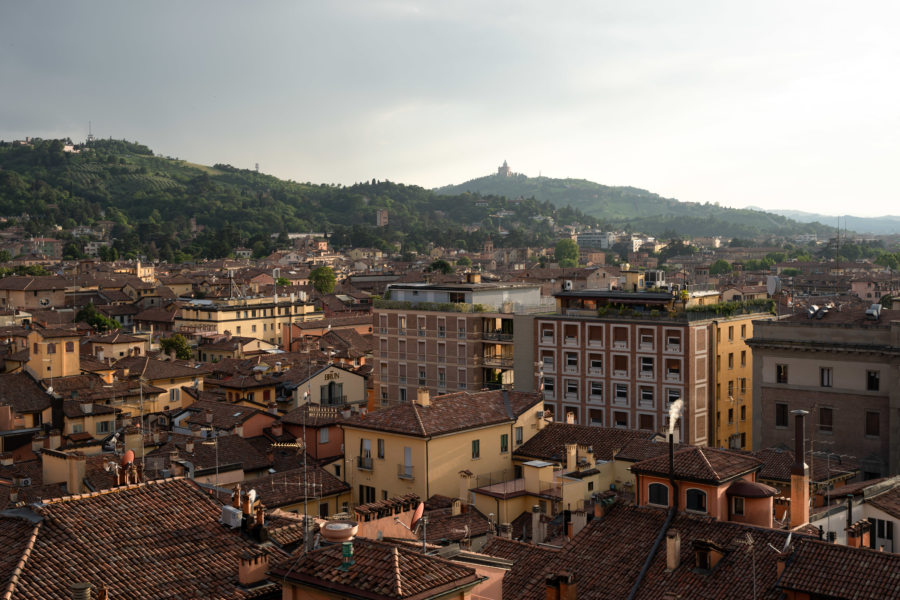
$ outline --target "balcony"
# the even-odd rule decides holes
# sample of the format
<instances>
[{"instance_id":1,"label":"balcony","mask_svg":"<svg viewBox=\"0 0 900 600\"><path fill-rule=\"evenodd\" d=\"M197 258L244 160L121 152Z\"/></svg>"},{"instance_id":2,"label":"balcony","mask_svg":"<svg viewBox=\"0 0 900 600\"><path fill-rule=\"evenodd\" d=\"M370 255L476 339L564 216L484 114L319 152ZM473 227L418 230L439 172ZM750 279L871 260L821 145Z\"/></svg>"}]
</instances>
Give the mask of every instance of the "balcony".
<instances>
[{"instance_id":1,"label":"balcony","mask_svg":"<svg viewBox=\"0 0 900 600\"><path fill-rule=\"evenodd\" d=\"M651 380L654 378L654 374L652 370L641 370L638 375L640 379L644 379Z\"/></svg>"},{"instance_id":2,"label":"balcony","mask_svg":"<svg viewBox=\"0 0 900 600\"><path fill-rule=\"evenodd\" d=\"M627 377L627 371L625 370L614 370L613 372L613 376L619 378L623 378Z\"/></svg>"},{"instance_id":3,"label":"balcony","mask_svg":"<svg viewBox=\"0 0 900 600\"><path fill-rule=\"evenodd\" d=\"M553 362L543 362L541 370L545 373L554 373L555 371L555 366Z\"/></svg>"},{"instance_id":4,"label":"balcony","mask_svg":"<svg viewBox=\"0 0 900 600\"><path fill-rule=\"evenodd\" d=\"M669 382L681 382L681 376L680 371L668 371L665 376L665 380Z\"/></svg>"},{"instance_id":5,"label":"balcony","mask_svg":"<svg viewBox=\"0 0 900 600\"><path fill-rule=\"evenodd\" d=\"M481 358L483 366L499 368L509 368L513 367L513 357L499 356L485 356Z\"/></svg>"},{"instance_id":6,"label":"balcony","mask_svg":"<svg viewBox=\"0 0 900 600\"><path fill-rule=\"evenodd\" d=\"M401 384L406 384L407 382L407 377L405 376L399 376L398 378L398 382Z\"/></svg>"},{"instance_id":7,"label":"balcony","mask_svg":"<svg viewBox=\"0 0 900 600\"><path fill-rule=\"evenodd\" d=\"M665 347L665 351L671 353L676 353L681 352L681 343L677 344L667 343Z\"/></svg>"},{"instance_id":8,"label":"balcony","mask_svg":"<svg viewBox=\"0 0 900 600\"><path fill-rule=\"evenodd\" d=\"M554 343L554 337L551 333L551 335L542 335L541 338L541 344L546 345L553 345Z\"/></svg>"},{"instance_id":9,"label":"balcony","mask_svg":"<svg viewBox=\"0 0 900 600\"><path fill-rule=\"evenodd\" d=\"M401 479L414 480L414 470L412 465L397 464L398 470L397 476Z\"/></svg>"},{"instance_id":10,"label":"balcony","mask_svg":"<svg viewBox=\"0 0 900 600\"><path fill-rule=\"evenodd\" d=\"M577 346L578 344L578 338L576 337L566 336L564 339L564 345L569 346Z\"/></svg>"},{"instance_id":11,"label":"balcony","mask_svg":"<svg viewBox=\"0 0 900 600\"><path fill-rule=\"evenodd\" d=\"M499 331L483 331L482 334L482 340L488 341L505 342L513 342L514 336L512 333L508 333Z\"/></svg>"},{"instance_id":12,"label":"balcony","mask_svg":"<svg viewBox=\"0 0 900 600\"><path fill-rule=\"evenodd\" d=\"M618 340L613 342L613 349L627 349L628 347L628 341Z\"/></svg>"},{"instance_id":13,"label":"balcony","mask_svg":"<svg viewBox=\"0 0 900 600\"><path fill-rule=\"evenodd\" d=\"M373 458L370 456L357 456L357 465L358 469L372 471L373 469Z\"/></svg>"},{"instance_id":14,"label":"balcony","mask_svg":"<svg viewBox=\"0 0 900 600\"><path fill-rule=\"evenodd\" d=\"M406 335L406 329L401 327L401 328L398 329L398 335Z\"/></svg>"},{"instance_id":15,"label":"balcony","mask_svg":"<svg viewBox=\"0 0 900 600\"><path fill-rule=\"evenodd\" d=\"M651 342L645 342L641 341L639 345L639 349L643 351L652 351L653 349L653 343Z\"/></svg>"},{"instance_id":16,"label":"balcony","mask_svg":"<svg viewBox=\"0 0 900 600\"><path fill-rule=\"evenodd\" d=\"M387 334L388 332L388 328L386 327L380 327L379 331L380 331L381 334Z\"/></svg>"},{"instance_id":17,"label":"balcony","mask_svg":"<svg viewBox=\"0 0 900 600\"><path fill-rule=\"evenodd\" d=\"M564 395L564 400L577 401L578 399L578 393L573 391L567 391Z\"/></svg>"},{"instance_id":18,"label":"balcony","mask_svg":"<svg viewBox=\"0 0 900 600\"><path fill-rule=\"evenodd\" d=\"M566 373L570 373L577 374L579 371L578 366L576 365L568 365L564 368Z\"/></svg>"},{"instance_id":19,"label":"balcony","mask_svg":"<svg viewBox=\"0 0 900 600\"><path fill-rule=\"evenodd\" d=\"M424 329L418 329L417 335L419 336L417 337L426 337L426 330Z\"/></svg>"},{"instance_id":20,"label":"balcony","mask_svg":"<svg viewBox=\"0 0 900 600\"><path fill-rule=\"evenodd\" d=\"M588 372L589 375L600 376L604 375L603 374L603 368L601 367L595 367L591 366L593 367L589 367Z\"/></svg>"}]
</instances>

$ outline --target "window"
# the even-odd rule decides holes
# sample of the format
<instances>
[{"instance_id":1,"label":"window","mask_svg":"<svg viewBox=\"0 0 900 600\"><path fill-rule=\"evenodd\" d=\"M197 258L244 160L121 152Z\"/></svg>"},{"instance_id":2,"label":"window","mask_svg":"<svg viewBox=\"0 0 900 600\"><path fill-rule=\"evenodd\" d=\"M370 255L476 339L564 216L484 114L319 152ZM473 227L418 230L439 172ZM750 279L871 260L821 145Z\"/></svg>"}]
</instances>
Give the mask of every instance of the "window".
<instances>
[{"instance_id":1,"label":"window","mask_svg":"<svg viewBox=\"0 0 900 600\"><path fill-rule=\"evenodd\" d=\"M741 325L741 338L746 338L746 325Z\"/></svg>"},{"instance_id":2,"label":"window","mask_svg":"<svg viewBox=\"0 0 900 600\"><path fill-rule=\"evenodd\" d=\"M547 353L542 356L542 363L544 371L553 371L554 367L554 362L552 354Z\"/></svg>"},{"instance_id":3,"label":"window","mask_svg":"<svg viewBox=\"0 0 900 600\"><path fill-rule=\"evenodd\" d=\"M520 426L514 428L515 442L516 446L521 445L523 442L524 428Z\"/></svg>"},{"instance_id":4,"label":"window","mask_svg":"<svg viewBox=\"0 0 900 600\"><path fill-rule=\"evenodd\" d=\"M678 351L680 348L680 344L681 336L678 334L668 334L667 337L667 351Z\"/></svg>"},{"instance_id":5,"label":"window","mask_svg":"<svg viewBox=\"0 0 900 600\"><path fill-rule=\"evenodd\" d=\"M775 403L775 427L789 427L788 410L788 405L785 403Z\"/></svg>"},{"instance_id":6,"label":"window","mask_svg":"<svg viewBox=\"0 0 900 600\"><path fill-rule=\"evenodd\" d=\"M56 344L52 343L48 343L47 346L47 353L50 354L55 354L56 352Z\"/></svg>"},{"instance_id":7,"label":"window","mask_svg":"<svg viewBox=\"0 0 900 600\"><path fill-rule=\"evenodd\" d=\"M596 400L602 400L603 396L603 382L593 381L590 384L590 395L591 399Z\"/></svg>"},{"instance_id":8,"label":"window","mask_svg":"<svg viewBox=\"0 0 900 600\"><path fill-rule=\"evenodd\" d=\"M76 423L72 425L72 433L79 433L83 432L84 428L83 424L81 423Z\"/></svg>"},{"instance_id":9,"label":"window","mask_svg":"<svg viewBox=\"0 0 900 600\"><path fill-rule=\"evenodd\" d=\"M728 396L733 399L734 391L734 381L730 380L727 383Z\"/></svg>"},{"instance_id":10,"label":"window","mask_svg":"<svg viewBox=\"0 0 900 600\"><path fill-rule=\"evenodd\" d=\"M644 430L653 431L655 428L654 419L654 415L644 414L639 414L638 417L639 429Z\"/></svg>"},{"instance_id":11,"label":"window","mask_svg":"<svg viewBox=\"0 0 900 600\"><path fill-rule=\"evenodd\" d=\"M96 423L97 433L102 434L109 433L111 430L111 421L101 421Z\"/></svg>"},{"instance_id":12,"label":"window","mask_svg":"<svg viewBox=\"0 0 900 600\"><path fill-rule=\"evenodd\" d=\"M66 353L69 353L74 352L74 343L70 341L65 343L65 349Z\"/></svg>"},{"instance_id":13,"label":"window","mask_svg":"<svg viewBox=\"0 0 900 600\"><path fill-rule=\"evenodd\" d=\"M375 502L376 492L376 488L372 487L373 486L360 485L359 490L359 500L360 504L366 504L370 503Z\"/></svg>"},{"instance_id":14,"label":"window","mask_svg":"<svg viewBox=\"0 0 900 600\"><path fill-rule=\"evenodd\" d=\"M879 391L880 375L880 371L867 371L867 391Z\"/></svg>"},{"instance_id":15,"label":"window","mask_svg":"<svg viewBox=\"0 0 900 600\"><path fill-rule=\"evenodd\" d=\"M377 457L380 459L384 459L385 455L385 443L384 439L377 439Z\"/></svg>"},{"instance_id":16,"label":"window","mask_svg":"<svg viewBox=\"0 0 900 600\"><path fill-rule=\"evenodd\" d=\"M787 384L788 382L788 365L784 364L776 364L776 383Z\"/></svg>"},{"instance_id":17,"label":"window","mask_svg":"<svg viewBox=\"0 0 900 600\"><path fill-rule=\"evenodd\" d=\"M740 363L741 367L745 367L746 365L746 351L742 349L740 356Z\"/></svg>"},{"instance_id":18,"label":"window","mask_svg":"<svg viewBox=\"0 0 900 600\"><path fill-rule=\"evenodd\" d=\"M654 400L653 388L648 386L641 386L640 391L640 400L641 404L646 405L652 405Z\"/></svg>"},{"instance_id":19,"label":"window","mask_svg":"<svg viewBox=\"0 0 900 600\"><path fill-rule=\"evenodd\" d=\"M603 364L603 360L602 355L598 354L590 354L590 368L591 372L598 374L602 372Z\"/></svg>"},{"instance_id":20,"label":"window","mask_svg":"<svg viewBox=\"0 0 900 600\"><path fill-rule=\"evenodd\" d=\"M649 504L664 506L668 506L668 497L669 489L666 485L659 483L651 483L648 487L649 496L648 501Z\"/></svg>"},{"instance_id":21,"label":"window","mask_svg":"<svg viewBox=\"0 0 900 600\"><path fill-rule=\"evenodd\" d=\"M543 383L543 391L551 395L554 391L554 378L550 377L545 377Z\"/></svg>"},{"instance_id":22,"label":"window","mask_svg":"<svg viewBox=\"0 0 900 600\"><path fill-rule=\"evenodd\" d=\"M640 362L641 360L640 368L641 374L644 375L652 376L653 370L653 362L654 362L652 357L641 357Z\"/></svg>"},{"instance_id":23,"label":"window","mask_svg":"<svg viewBox=\"0 0 900 600\"><path fill-rule=\"evenodd\" d=\"M832 368L828 367L821 367L820 370L820 385L823 387L832 387L833 383L833 375Z\"/></svg>"},{"instance_id":24,"label":"window","mask_svg":"<svg viewBox=\"0 0 900 600\"><path fill-rule=\"evenodd\" d=\"M565 392L567 396L573 396L577 397L578 393L578 380L566 379L566 388Z\"/></svg>"},{"instance_id":25,"label":"window","mask_svg":"<svg viewBox=\"0 0 900 600\"><path fill-rule=\"evenodd\" d=\"M500 453L504 453L508 452L509 448L508 443L508 434L501 434L500 439Z\"/></svg>"},{"instance_id":26,"label":"window","mask_svg":"<svg viewBox=\"0 0 900 600\"><path fill-rule=\"evenodd\" d=\"M589 409L590 424L596 426L603 426L603 409Z\"/></svg>"},{"instance_id":27,"label":"window","mask_svg":"<svg viewBox=\"0 0 900 600\"><path fill-rule=\"evenodd\" d=\"M728 330L728 339L729 341L733 341L734 337L734 327L729 325Z\"/></svg>"},{"instance_id":28,"label":"window","mask_svg":"<svg viewBox=\"0 0 900 600\"><path fill-rule=\"evenodd\" d=\"M628 402L628 391L627 384L623 384L617 383L614 388L615 392L614 401L619 402Z\"/></svg>"},{"instance_id":29,"label":"window","mask_svg":"<svg viewBox=\"0 0 900 600\"><path fill-rule=\"evenodd\" d=\"M621 428L628 428L628 413L623 411L614 411L613 415L614 425Z\"/></svg>"},{"instance_id":30,"label":"window","mask_svg":"<svg viewBox=\"0 0 900 600\"><path fill-rule=\"evenodd\" d=\"M418 385L426 385L426 370L424 366L420 366L418 372Z\"/></svg>"},{"instance_id":31,"label":"window","mask_svg":"<svg viewBox=\"0 0 900 600\"><path fill-rule=\"evenodd\" d=\"M866 415L865 436L872 436L876 437L880 435L880 413L873 411L867 411Z\"/></svg>"},{"instance_id":32,"label":"window","mask_svg":"<svg viewBox=\"0 0 900 600\"><path fill-rule=\"evenodd\" d=\"M833 429L833 410L828 407L819 407L819 431L824 432L831 433Z\"/></svg>"},{"instance_id":33,"label":"window","mask_svg":"<svg viewBox=\"0 0 900 600\"><path fill-rule=\"evenodd\" d=\"M640 347L644 349L652 348L654 336L653 331L648 329L640 329Z\"/></svg>"},{"instance_id":34,"label":"window","mask_svg":"<svg viewBox=\"0 0 900 600\"><path fill-rule=\"evenodd\" d=\"M732 500L732 514L741 516L745 514L744 511L744 498L735 496Z\"/></svg>"},{"instance_id":35,"label":"window","mask_svg":"<svg viewBox=\"0 0 900 600\"><path fill-rule=\"evenodd\" d=\"M740 408L740 419L742 422L746 421L746 407L747 406L743 405Z\"/></svg>"},{"instance_id":36,"label":"window","mask_svg":"<svg viewBox=\"0 0 900 600\"><path fill-rule=\"evenodd\" d=\"M578 367L578 357L577 353L571 352L566 352L566 371L577 371Z\"/></svg>"},{"instance_id":37,"label":"window","mask_svg":"<svg viewBox=\"0 0 900 600\"><path fill-rule=\"evenodd\" d=\"M733 370L734 366L734 354L729 352L728 357L728 368Z\"/></svg>"},{"instance_id":38,"label":"window","mask_svg":"<svg viewBox=\"0 0 900 600\"><path fill-rule=\"evenodd\" d=\"M254 333L257 331L257 327L254 323L252 326L251 324L251 332Z\"/></svg>"},{"instance_id":39,"label":"window","mask_svg":"<svg viewBox=\"0 0 900 600\"><path fill-rule=\"evenodd\" d=\"M728 423L733 425L734 421L734 409L729 407L728 412Z\"/></svg>"},{"instance_id":40,"label":"window","mask_svg":"<svg viewBox=\"0 0 900 600\"><path fill-rule=\"evenodd\" d=\"M472 459L480 459L480 440L473 440L471 444L471 453Z\"/></svg>"},{"instance_id":41,"label":"window","mask_svg":"<svg viewBox=\"0 0 900 600\"><path fill-rule=\"evenodd\" d=\"M707 510L707 496L705 492L701 490L691 488L686 491L686 509L705 513Z\"/></svg>"},{"instance_id":42,"label":"window","mask_svg":"<svg viewBox=\"0 0 900 600\"><path fill-rule=\"evenodd\" d=\"M745 378L741 378L740 381L740 390L741 394L745 394L747 391L747 379Z\"/></svg>"},{"instance_id":43,"label":"window","mask_svg":"<svg viewBox=\"0 0 900 600\"><path fill-rule=\"evenodd\" d=\"M319 444L325 444L329 442L329 427L322 427L319 431Z\"/></svg>"},{"instance_id":44,"label":"window","mask_svg":"<svg viewBox=\"0 0 900 600\"><path fill-rule=\"evenodd\" d=\"M669 404L673 403L681 398L681 394L679 390L675 389L667 389L667 403Z\"/></svg>"},{"instance_id":45,"label":"window","mask_svg":"<svg viewBox=\"0 0 900 600\"><path fill-rule=\"evenodd\" d=\"M174 403L180 401L180 389L170 389L169 392L169 398L170 402Z\"/></svg>"}]
</instances>

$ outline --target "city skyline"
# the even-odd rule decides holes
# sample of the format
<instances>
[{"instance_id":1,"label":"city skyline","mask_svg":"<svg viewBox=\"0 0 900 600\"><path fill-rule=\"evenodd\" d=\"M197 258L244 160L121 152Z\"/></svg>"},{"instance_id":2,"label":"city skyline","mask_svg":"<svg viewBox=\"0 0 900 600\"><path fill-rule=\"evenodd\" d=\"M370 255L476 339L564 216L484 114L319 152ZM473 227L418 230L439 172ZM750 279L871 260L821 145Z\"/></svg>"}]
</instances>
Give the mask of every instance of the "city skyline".
<instances>
[{"instance_id":1,"label":"city skyline","mask_svg":"<svg viewBox=\"0 0 900 600\"><path fill-rule=\"evenodd\" d=\"M39 3L5 5L0 31L5 43L0 65L0 138L8 140L29 136L86 138L90 121L95 136L140 141L159 153L203 164L227 163L298 181L348 184L377 178L434 188L492 173L506 159L515 172L638 187L683 201L864 216L887 214L896 185L892 167L898 160L897 72L900 44L888 29L899 9L881 2L864 12L846 6L808 3L739 5L695 2L688 5L573 3L561 7L532 3L452 3L372 2L317 5L275 2L249 8L239 3L124 5L109 2Z\"/></svg>"}]
</instances>

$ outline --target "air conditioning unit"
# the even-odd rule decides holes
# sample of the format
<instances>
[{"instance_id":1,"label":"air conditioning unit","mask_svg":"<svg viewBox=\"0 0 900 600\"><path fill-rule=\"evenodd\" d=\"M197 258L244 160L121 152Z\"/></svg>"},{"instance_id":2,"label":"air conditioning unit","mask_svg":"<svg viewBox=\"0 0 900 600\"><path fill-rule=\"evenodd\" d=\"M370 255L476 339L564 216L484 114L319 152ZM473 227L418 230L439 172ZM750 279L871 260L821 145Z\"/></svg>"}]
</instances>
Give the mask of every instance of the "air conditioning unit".
<instances>
[{"instance_id":1,"label":"air conditioning unit","mask_svg":"<svg viewBox=\"0 0 900 600\"><path fill-rule=\"evenodd\" d=\"M536 413L536 417L539 418L543 418L545 415L545 411L543 410L538 410Z\"/></svg>"},{"instance_id":2,"label":"air conditioning unit","mask_svg":"<svg viewBox=\"0 0 900 600\"><path fill-rule=\"evenodd\" d=\"M241 526L243 514L241 510L229 505L223 505L219 522L233 529Z\"/></svg>"},{"instance_id":3,"label":"air conditioning unit","mask_svg":"<svg viewBox=\"0 0 900 600\"><path fill-rule=\"evenodd\" d=\"M29 477L25 477L20 480L20 487L27 487L32 485L32 479Z\"/></svg>"}]
</instances>

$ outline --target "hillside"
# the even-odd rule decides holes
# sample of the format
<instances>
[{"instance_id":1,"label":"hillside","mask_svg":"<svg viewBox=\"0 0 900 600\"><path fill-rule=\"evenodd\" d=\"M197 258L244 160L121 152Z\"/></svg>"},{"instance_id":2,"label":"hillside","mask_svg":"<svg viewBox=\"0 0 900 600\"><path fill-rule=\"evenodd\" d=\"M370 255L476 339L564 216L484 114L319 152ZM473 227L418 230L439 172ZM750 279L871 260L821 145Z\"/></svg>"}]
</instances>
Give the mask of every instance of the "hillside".
<instances>
[{"instance_id":1,"label":"hillside","mask_svg":"<svg viewBox=\"0 0 900 600\"><path fill-rule=\"evenodd\" d=\"M845 215L839 217L793 210L772 210L771 212L804 223L815 222L832 224L836 226L839 219L842 228L852 231L877 235L889 235L900 234L900 216L888 215L877 217L860 217Z\"/></svg>"},{"instance_id":2,"label":"hillside","mask_svg":"<svg viewBox=\"0 0 900 600\"><path fill-rule=\"evenodd\" d=\"M57 234L55 225L66 230L103 219L114 221L115 248L120 257L140 254L170 260L223 257L239 246L250 247L258 257L273 250L272 234L300 231L325 231L335 247L363 246L394 250L396 243L405 251L427 252L430 244L475 250L490 237L496 246L551 245L556 241L551 223L593 225L597 220L578 211L531 199L517 203L493 196L440 195L420 187L375 180L350 186L300 183L220 164L209 167L155 155L146 145L116 140L98 140L76 152L65 152L63 140L34 140L27 146L0 142L0 214L21 223L31 235ZM385 227L375 227L377 210L387 209L390 223ZM75 239L67 248L70 256L77 255L80 241Z\"/></svg>"},{"instance_id":3,"label":"hillside","mask_svg":"<svg viewBox=\"0 0 900 600\"><path fill-rule=\"evenodd\" d=\"M520 173L508 176L490 175L455 185L450 185L434 190L441 194L456 195L466 192L515 198L534 198L540 201L547 201L558 207L569 206L596 217L609 228L625 228L657 235L670 235L674 233L692 237L718 235L728 237L753 238L763 236L787 236L800 233L826 234L834 229L817 223L801 223L782 216L756 210L724 208L717 205L685 202L663 197L642 189L630 187L611 187L581 179L556 179L545 177L530 178Z\"/></svg>"}]
</instances>

